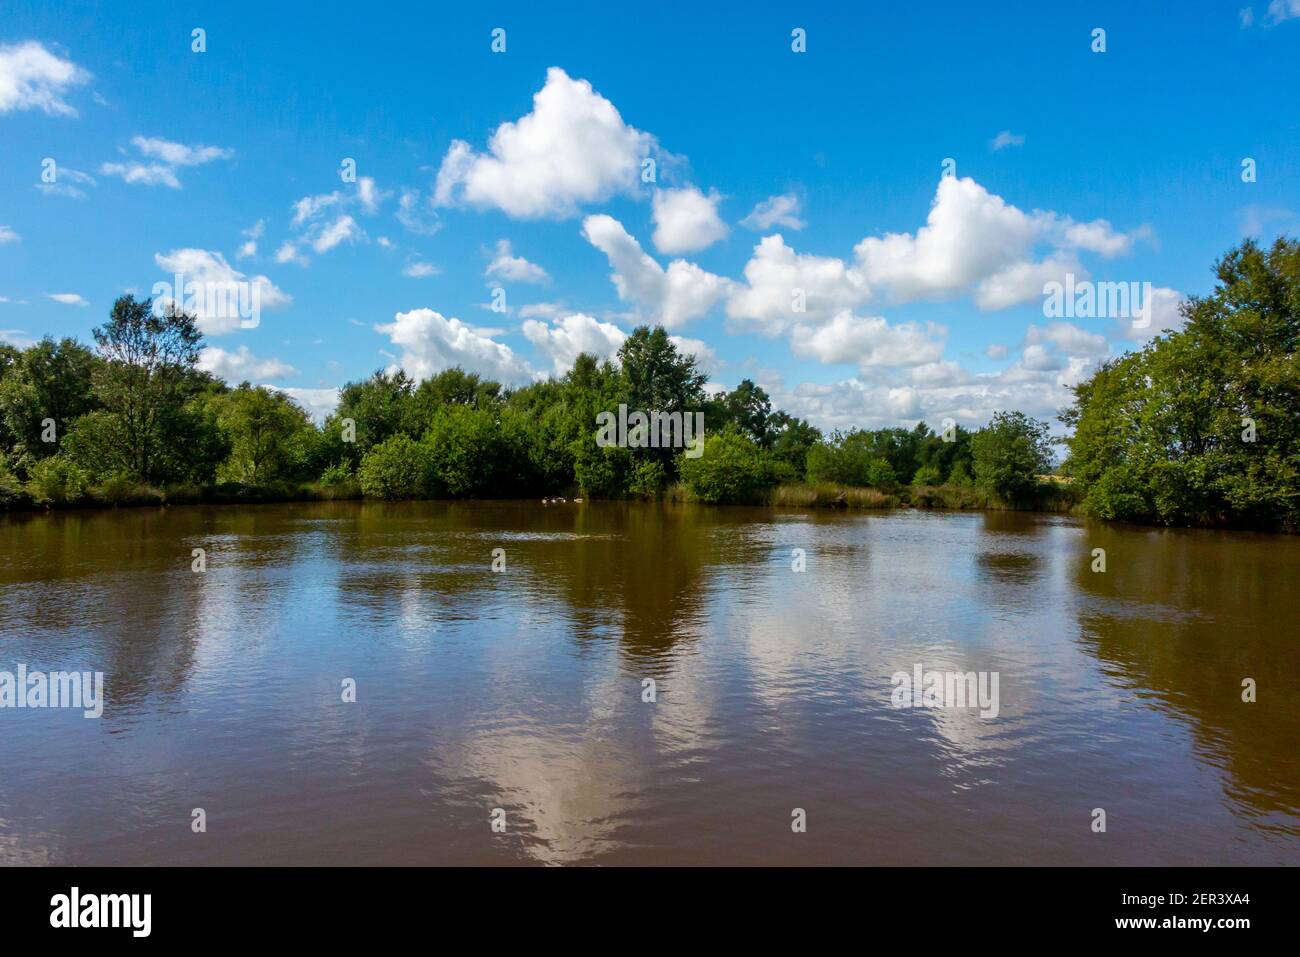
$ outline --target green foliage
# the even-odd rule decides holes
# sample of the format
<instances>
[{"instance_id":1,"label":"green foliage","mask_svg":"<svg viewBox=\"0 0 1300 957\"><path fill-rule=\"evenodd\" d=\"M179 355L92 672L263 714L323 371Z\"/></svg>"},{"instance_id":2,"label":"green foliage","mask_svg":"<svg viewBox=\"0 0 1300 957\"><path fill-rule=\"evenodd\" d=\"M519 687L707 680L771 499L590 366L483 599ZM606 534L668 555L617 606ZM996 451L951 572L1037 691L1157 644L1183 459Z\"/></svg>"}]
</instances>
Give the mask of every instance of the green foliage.
<instances>
[{"instance_id":1,"label":"green foliage","mask_svg":"<svg viewBox=\"0 0 1300 957\"><path fill-rule=\"evenodd\" d=\"M427 446L416 442L404 433L398 433L370 449L362 460L357 476L362 492L367 496L388 499L403 499L427 497L431 490L431 468Z\"/></svg>"},{"instance_id":2,"label":"green foliage","mask_svg":"<svg viewBox=\"0 0 1300 957\"><path fill-rule=\"evenodd\" d=\"M435 482L441 493L454 497L488 496L499 491L500 477L507 472L514 451L504 440L499 416L493 409L464 405L446 405L435 413L421 442L427 453Z\"/></svg>"},{"instance_id":3,"label":"green foliage","mask_svg":"<svg viewBox=\"0 0 1300 957\"><path fill-rule=\"evenodd\" d=\"M735 427L706 435L702 454L696 458L680 457L678 466L681 479L695 499L709 504L754 502L760 491L776 483L776 478L767 455L757 444Z\"/></svg>"},{"instance_id":4,"label":"green foliage","mask_svg":"<svg viewBox=\"0 0 1300 957\"><path fill-rule=\"evenodd\" d=\"M812 447L807 454L807 478L812 483L827 483L861 487L878 487L894 484L898 479L893 468L880 450L882 443L876 434L859 430L847 432L836 431L828 438Z\"/></svg>"},{"instance_id":5,"label":"green foliage","mask_svg":"<svg viewBox=\"0 0 1300 957\"><path fill-rule=\"evenodd\" d=\"M1217 285L1208 297L1190 299L1183 307L1184 328L1153 339L1142 351L1107 364L1074 388L1074 403L1061 417L1074 430L1065 467L1082 493L1084 510L1097 517L1183 525L1229 524L1259 527L1300 526L1300 369L1295 352L1300 336L1300 242L1281 238L1267 251L1247 240L1216 263Z\"/></svg>"},{"instance_id":6,"label":"green foliage","mask_svg":"<svg viewBox=\"0 0 1300 957\"><path fill-rule=\"evenodd\" d=\"M217 423L229 447L229 453L217 471L217 480L256 485L305 478L304 467L310 457L316 434L305 411L285 394L243 383L237 389L213 397L209 401Z\"/></svg>"},{"instance_id":7,"label":"green foliage","mask_svg":"<svg viewBox=\"0 0 1300 957\"><path fill-rule=\"evenodd\" d=\"M666 486L666 472L662 463L656 460L643 460L634 465L628 484L628 491L631 495L643 498L657 498Z\"/></svg>"},{"instance_id":8,"label":"green foliage","mask_svg":"<svg viewBox=\"0 0 1300 957\"><path fill-rule=\"evenodd\" d=\"M1051 471L1053 460L1048 424L1019 412L996 412L988 425L974 434L971 445L976 484L1012 504L1026 504L1033 500L1039 490L1039 475Z\"/></svg>"},{"instance_id":9,"label":"green foliage","mask_svg":"<svg viewBox=\"0 0 1300 957\"><path fill-rule=\"evenodd\" d=\"M931 464L926 464L917 469L912 478L911 484L915 486L934 486L939 485L942 481L942 476L938 466Z\"/></svg>"},{"instance_id":10,"label":"green foliage","mask_svg":"<svg viewBox=\"0 0 1300 957\"><path fill-rule=\"evenodd\" d=\"M71 502L83 497L89 483L87 474L68 458L61 456L53 456L36 461L30 468L26 491L36 504L47 504Z\"/></svg>"},{"instance_id":11,"label":"green foliage","mask_svg":"<svg viewBox=\"0 0 1300 957\"><path fill-rule=\"evenodd\" d=\"M151 300L138 301L128 294L115 301L108 322L92 331L102 360L94 370L94 390L103 406L117 417L122 426L124 452L133 475L146 481L174 479L188 470L175 465L193 458L182 453L190 427L197 421L179 409L198 389L202 380L193 376L202 337L194 318L173 308L155 310Z\"/></svg>"},{"instance_id":12,"label":"green foliage","mask_svg":"<svg viewBox=\"0 0 1300 957\"><path fill-rule=\"evenodd\" d=\"M98 404L91 387L92 374L96 361L93 352L68 337L58 342L47 337L22 352L6 347L4 359L0 359L0 447L9 449L17 459L34 460L55 454L59 448L58 443L75 418L91 410ZM46 419L54 420L56 442L43 441Z\"/></svg>"}]
</instances>

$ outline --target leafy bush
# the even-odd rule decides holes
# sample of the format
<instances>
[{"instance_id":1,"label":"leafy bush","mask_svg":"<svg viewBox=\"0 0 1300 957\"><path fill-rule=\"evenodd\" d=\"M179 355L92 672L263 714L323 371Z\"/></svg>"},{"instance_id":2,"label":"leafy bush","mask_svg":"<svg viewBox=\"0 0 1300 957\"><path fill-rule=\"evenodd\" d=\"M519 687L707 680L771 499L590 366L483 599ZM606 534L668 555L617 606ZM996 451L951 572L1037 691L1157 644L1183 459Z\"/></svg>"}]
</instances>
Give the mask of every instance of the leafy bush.
<instances>
[{"instance_id":1,"label":"leafy bush","mask_svg":"<svg viewBox=\"0 0 1300 957\"><path fill-rule=\"evenodd\" d=\"M761 490L775 483L775 474L765 454L754 442L734 428L730 428L705 436L702 454L694 460L683 455L679 459L678 468L682 481L697 500L708 503L742 503L754 501Z\"/></svg>"},{"instance_id":2,"label":"leafy bush","mask_svg":"<svg viewBox=\"0 0 1300 957\"><path fill-rule=\"evenodd\" d=\"M935 486L941 483L942 477L938 468L933 465L924 465L917 469L912 479L912 486Z\"/></svg>"},{"instance_id":3,"label":"leafy bush","mask_svg":"<svg viewBox=\"0 0 1300 957\"><path fill-rule=\"evenodd\" d=\"M636 463L633 468L628 486L629 493L635 496L646 498L656 498L664 488L666 481L666 472L662 463L657 460L643 460Z\"/></svg>"},{"instance_id":4,"label":"leafy bush","mask_svg":"<svg viewBox=\"0 0 1300 957\"><path fill-rule=\"evenodd\" d=\"M387 499L406 499L427 496L431 491L431 464L426 446L413 440L404 433L397 433L369 450L363 458L357 476L362 491L366 496Z\"/></svg>"},{"instance_id":5,"label":"leafy bush","mask_svg":"<svg viewBox=\"0 0 1300 957\"><path fill-rule=\"evenodd\" d=\"M27 492L36 504L52 504L78 501L84 497L88 483L87 473L66 457L56 455L38 461L30 468Z\"/></svg>"},{"instance_id":6,"label":"leafy bush","mask_svg":"<svg viewBox=\"0 0 1300 957\"><path fill-rule=\"evenodd\" d=\"M1032 501L1039 491L1038 475L1050 470L1053 464L1048 424L1019 412L996 412L988 425L976 433L971 440L976 483L1012 504L1020 504Z\"/></svg>"}]
</instances>

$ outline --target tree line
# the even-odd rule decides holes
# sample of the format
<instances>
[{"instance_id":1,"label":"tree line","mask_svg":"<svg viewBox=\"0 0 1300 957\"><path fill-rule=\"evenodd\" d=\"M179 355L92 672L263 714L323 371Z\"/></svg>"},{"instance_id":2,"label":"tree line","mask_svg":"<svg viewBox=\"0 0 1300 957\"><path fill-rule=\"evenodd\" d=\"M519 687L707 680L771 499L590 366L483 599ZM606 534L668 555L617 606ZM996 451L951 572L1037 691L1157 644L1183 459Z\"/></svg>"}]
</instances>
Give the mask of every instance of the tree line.
<instances>
[{"instance_id":1,"label":"tree line","mask_svg":"<svg viewBox=\"0 0 1300 957\"><path fill-rule=\"evenodd\" d=\"M124 295L114 303L108 322L94 330L94 347L47 338L24 350L0 345L0 504L6 506L361 496L388 499L585 495L595 498L677 498L707 502L1061 508L1075 505L1098 517L1170 524L1296 526L1300 452L1295 349L1300 298L1297 243L1281 240L1267 253L1248 241L1216 264L1220 283L1213 294L1185 305L1186 327L1106 364L1079 386L1060 419L1071 428L1064 463L1057 469L1049 424L1013 410L998 412L978 431L953 426L938 434L928 426L823 431L773 406L769 394L747 378L732 391L710 392L696 358L679 351L662 327L636 329L619 349L616 362L580 354L569 373L514 389L454 367L417 383L401 371L381 371L342 388L338 407L319 426L286 394L245 382L233 388L197 368L202 339L193 317ZM687 456L682 448L609 446L596 441L599 414L628 409L704 415L703 454Z\"/></svg>"}]
</instances>

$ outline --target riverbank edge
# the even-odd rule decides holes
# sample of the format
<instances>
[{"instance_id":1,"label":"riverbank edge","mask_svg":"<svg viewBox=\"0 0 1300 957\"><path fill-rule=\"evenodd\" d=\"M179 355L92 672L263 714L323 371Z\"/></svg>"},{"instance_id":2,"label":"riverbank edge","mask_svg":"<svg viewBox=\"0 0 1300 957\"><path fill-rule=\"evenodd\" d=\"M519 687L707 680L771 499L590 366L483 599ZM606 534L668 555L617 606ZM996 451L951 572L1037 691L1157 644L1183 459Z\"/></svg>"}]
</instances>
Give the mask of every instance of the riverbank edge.
<instances>
[{"instance_id":1,"label":"riverbank edge","mask_svg":"<svg viewBox=\"0 0 1300 957\"><path fill-rule=\"evenodd\" d=\"M1017 505L1005 502L988 491L969 486L899 486L887 488L856 487L827 483L787 483L764 489L748 501L729 503L699 503L802 508L877 510L912 508L944 510L1006 510L1055 513L1075 511L1077 503L1068 486L1044 482L1035 500ZM19 513L64 510L110 509L122 507L162 507L176 505L246 505L303 502L360 500L383 501L365 496L354 481L327 485L319 483L284 483L267 486L252 486L230 483L220 485L159 488L143 485L94 486L77 499L36 501L25 495L0 502L0 511ZM657 497L630 498L626 501L663 501L675 503L698 503L682 483L675 483ZM414 499L424 501L458 501L454 499ZM576 497L575 490L568 490L569 498Z\"/></svg>"}]
</instances>

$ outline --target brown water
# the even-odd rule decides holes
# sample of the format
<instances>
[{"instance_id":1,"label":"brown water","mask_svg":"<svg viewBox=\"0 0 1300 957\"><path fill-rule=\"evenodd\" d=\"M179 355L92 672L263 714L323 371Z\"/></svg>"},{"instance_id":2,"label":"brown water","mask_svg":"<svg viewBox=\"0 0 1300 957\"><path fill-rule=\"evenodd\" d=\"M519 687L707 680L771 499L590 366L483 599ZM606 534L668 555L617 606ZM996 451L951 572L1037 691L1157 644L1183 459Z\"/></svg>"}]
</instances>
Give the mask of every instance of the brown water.
<instances>
[{"instance_id":1,"label":"brown water","mask_svg":"<svg viewBox=\"0 0 1300 957\"><path fill-rule=\"evenodd\" d=\"M1300 665L1297 631L1298 538L1102 527L1058 516L903 512L864 514L582 503L371 504L326 503L30 515L0 518L0 670L102 670L107 676L103 718L60 709L0 709L0 863L112 864L623 863L1119 864L1300 863ZM968 708L892 708L891 674L932 669L999 673L1000 714L989 719ZM1091 572L1091 548L1106 548L1107 572ZM192 548L207 549L207 572L191 572ZM191 809L206 810L207 833L191 832ZM1241 680L1258 682L1258 702L1242 703ZM342 679L356 679L357 702L342 702ZM792 832L792 809L805 809L807 833ZM1093 808L1106 809L1106 833L1092 832ZM792 549L806 550L806 572L792 571ZM643 678L654 678L657 701L642 701ZM505 811L506 833L492 832L493 808ZM505 549L506 570L490 570L496 547Z\"/></svg>"}]
</instances>

